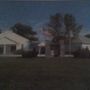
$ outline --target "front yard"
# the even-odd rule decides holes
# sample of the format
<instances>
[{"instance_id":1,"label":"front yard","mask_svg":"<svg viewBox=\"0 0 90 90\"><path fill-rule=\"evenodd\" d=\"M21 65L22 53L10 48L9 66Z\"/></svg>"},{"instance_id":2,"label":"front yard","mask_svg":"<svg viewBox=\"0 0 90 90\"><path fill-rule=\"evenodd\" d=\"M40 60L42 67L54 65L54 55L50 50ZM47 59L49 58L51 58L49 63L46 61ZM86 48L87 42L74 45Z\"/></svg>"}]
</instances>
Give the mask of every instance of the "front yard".
<instances>
[{"instance_id":1,"label":"front yard","mask_svg":"<svg viewBox=\"0 0 90 90\"><path fill-rule=\"evenodd\" d=\"M84 59L66 58L63 59L59 58L31 58L33 59L27 58L0 58L0 90L89 90L90 88L90 60L88 59Z\"/></svg>"}]
</instances>

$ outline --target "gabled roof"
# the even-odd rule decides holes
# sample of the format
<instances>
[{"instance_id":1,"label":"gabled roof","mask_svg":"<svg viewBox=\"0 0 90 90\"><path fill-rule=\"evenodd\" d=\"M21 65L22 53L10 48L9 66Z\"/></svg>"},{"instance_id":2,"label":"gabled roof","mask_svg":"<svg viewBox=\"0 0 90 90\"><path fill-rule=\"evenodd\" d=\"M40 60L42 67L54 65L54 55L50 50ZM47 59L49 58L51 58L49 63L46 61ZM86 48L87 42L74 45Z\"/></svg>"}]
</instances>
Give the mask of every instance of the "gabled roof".
<instances>
[{"instance_id":1,"label":"gabled roof","mask_svg":"<svg viewBox=\"0 0 90 90\"><path fill-rule=\"evenodd\" d=\"M7 44L16 44L16 42L9 39L5 37L4 38L0 38L0 45Z\"/></svg>"},{"instance_id":2,"label":"gabled roof","mask_svg":"<svg viewBox=\"0 0 90 90\"><path fill-rule=\"evenodd\" d=\"M84 37L85 36L81 36L75 39L73 39L73 42L76 43L89 44L90 44L90 38Z\"/></svg>"},{"instance_id":3,"label":"gabled roof","mask_svg":"<svg viewBox=\"0 0 90 90\"><path fill-rule=\"evenodd\" d=\"M83 36L81 37L80 38L81 42L84 44L90 44L90 38L88 38Z\"/></svg>"},{"instance_id":4,"label":"gabled roof","mask_svg":"<svg viewBox=\"0 0 90 90\"><path fill-rule=\"evenodd\" d=\"M2 38L6 39L6 38L11 41L14 42L19 43L23 43L29 41L28 39L17 34L9 30L10 31L6 31L0 34L0 41Z\"/></svg>"}]
</instances>

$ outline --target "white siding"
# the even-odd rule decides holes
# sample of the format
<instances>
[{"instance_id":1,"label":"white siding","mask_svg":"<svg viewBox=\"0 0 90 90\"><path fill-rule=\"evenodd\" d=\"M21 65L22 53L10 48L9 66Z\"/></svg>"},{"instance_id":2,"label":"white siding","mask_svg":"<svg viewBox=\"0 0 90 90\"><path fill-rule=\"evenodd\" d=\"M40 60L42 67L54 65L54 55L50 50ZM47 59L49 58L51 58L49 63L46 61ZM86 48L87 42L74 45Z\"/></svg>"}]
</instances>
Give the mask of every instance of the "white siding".
<instances>
[{"instance_id":1,"label":"white siding","mask_svg":"<svg viewBox=\"0 0 90 90\"><path fill-rule=\"evenodd\" d=\"M22 48L22 44L23 45L29 41L29 40L19 35L14 33L15 32L9 31L7 31L0 34L0 42L1 46L3 44L15 44L16 46L16 48L17 50Z\"/></svg>"},{"instance_id":2,"label":"white siding","mask_svg":"<svg viewBox=\"0 0 90 90\"><path fill-rule=\"evenodd\" d=\"M5 44L3 45L10 44L17 44L15 42L8 39L4 37L5 38L1 38L0 41L0 45Z\"/></svg>"},{"instance_id":3,"label":"white siding","mask_svg":"<svg viewBox=\"0 0 90 90\"><path fill-rule=\"evenodd\" d=\"M18 43L22 43L26 41L27 41L29 40L25 38L11 31L7 31L5 32L0 34L0 38L6 37Z\"/></svg>"},{"instance_id":4,"label":"white siding","mask_svg":"<svg viewBox=\"0 0 90 90\"><path fill-rule=\"evenodd\" d=\"M82 44L82 49L83 47L85 49L87 46L90 51L90 44Z\"/></svg>"}]
</instances>

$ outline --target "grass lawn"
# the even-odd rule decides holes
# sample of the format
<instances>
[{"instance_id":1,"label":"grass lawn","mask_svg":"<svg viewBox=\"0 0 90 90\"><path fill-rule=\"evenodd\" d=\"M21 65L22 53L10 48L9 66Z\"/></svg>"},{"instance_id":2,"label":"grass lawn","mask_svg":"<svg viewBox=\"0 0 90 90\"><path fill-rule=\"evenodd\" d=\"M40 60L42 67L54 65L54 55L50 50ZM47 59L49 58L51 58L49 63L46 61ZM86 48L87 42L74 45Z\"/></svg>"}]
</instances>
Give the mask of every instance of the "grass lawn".
<instances>
[{"instance_id":1,"label":"grass lawn","mask_svg":"<svg viewBox=\"0 0 90 90\"><path fill-rule=\"evenodd\" d=\"M0 58L0 90L90 90L90 59L84 59L66 58L62 59L58 58L24 58Z\"/></svg>"}]
</instances>

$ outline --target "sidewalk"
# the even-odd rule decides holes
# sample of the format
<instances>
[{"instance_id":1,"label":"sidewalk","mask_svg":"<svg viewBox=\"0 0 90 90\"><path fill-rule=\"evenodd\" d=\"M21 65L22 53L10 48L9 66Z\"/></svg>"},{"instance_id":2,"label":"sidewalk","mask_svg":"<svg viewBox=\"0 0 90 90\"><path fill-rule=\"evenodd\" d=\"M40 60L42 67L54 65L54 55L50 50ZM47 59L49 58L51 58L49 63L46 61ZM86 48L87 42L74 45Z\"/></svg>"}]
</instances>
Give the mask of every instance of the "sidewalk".
<instances>
[{"instance_id":1,"label":"sidewalk","mask_svg":"<svg viewBox=\"0 0 90 90\"><path fill-rule=\"evenodd\" d=\"M0 55L0 57L22 57L22 55Z\"/></svg>"}]
</instances>

